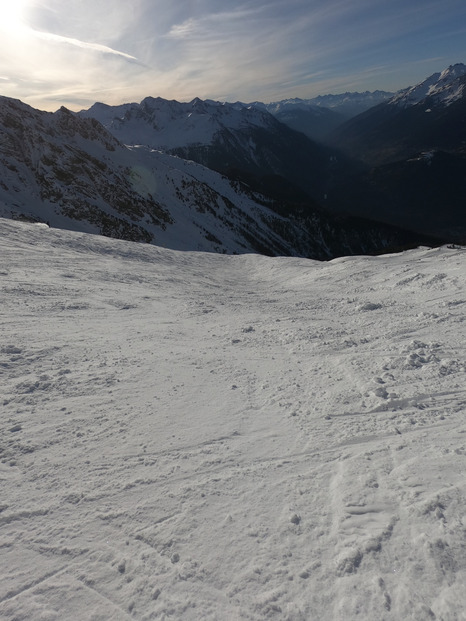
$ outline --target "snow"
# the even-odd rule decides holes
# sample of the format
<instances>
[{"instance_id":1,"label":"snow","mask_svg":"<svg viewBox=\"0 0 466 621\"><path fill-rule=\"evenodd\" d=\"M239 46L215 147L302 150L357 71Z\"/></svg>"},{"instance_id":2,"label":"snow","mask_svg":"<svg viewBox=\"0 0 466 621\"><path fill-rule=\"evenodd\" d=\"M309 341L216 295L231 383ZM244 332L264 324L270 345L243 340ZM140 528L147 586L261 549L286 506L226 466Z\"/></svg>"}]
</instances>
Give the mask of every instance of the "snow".
<instances>
[{"instance_id":1,"label":"snow","mask_svg":"<svg viewBox=\"0 0 466 621\"><path fill-rule=\"evenodd\" d=\"M257 239L264 235L270 241L284 241L268 226L264 233L264 226L273 219L278 221L281 217L274 213L234 187L225 177L214 171L197 163L140 146L128 147L137 157L138 166L133 169L133 187L143 195L148 192L153 193L157 198L158 203L165 206L173 222L163 229L155 229L155 238L159 246L180 250L221 251L222 245L229 253L240 253L245 251L247 241L241 234L241 219L247 217L249 230ZM224 201L230 201L238 210L232 213ZM212 231L214 239L206 238L206 231ZM207 198L201 195L203 191L207 193ZM288 252L293 253L291 246ZM216 237L222 241L215 241Z\"/></svg>"},{"instance_id":2,"label":"snow","mask_svg":"<svg viewBox=\"0 0 466 621\"><path fill-rule=\"evenodd\" d=\"M86 118L95 118L100 122L121 142L128 145L139 144L166 151L188 145L204 145L213 143L219 131L227 129L235 131L252 127L269 128L274 119L265 111L252 107L247 108L242 105L234 105L196 98L189 103L165 100L161 98L146 97L139 105L135 103L112 107L97 103L89 109L80 112L79 116Z\"/></svg>"},{"instance_id":3,"label":"snow","mask_svg":"<svg viewBox=\"0 0 466 621\"><path fill-rule=\"evenodd\" d=\"M263 196L243 191L240 185L201 165L142 146L124 147L96 122L77 117L63 109L53 114L38 111L15 100L0 98L3 127L0 120L0 142L3 155L0 162L0 217L44 221L55 227L90 233L101 233L117 236L134 234L136 239L145 239L171 249L235 253L249 251L262 247L276 254L303 254L308 251L306 241L302 242L298 225L261 204ZM113 107L95 103L94 109L110 118ZM164 102L169 108L174 102ZM28 136L27 140L20 138L24 134Z\"/></svg>"},{"instance_id":4,"label":"snow","mask_svg":"<svg viewBox=\"0 0 466 621\"><path fill-rule=\"evenodd\" d=\"M466 532L465 307L466 253L464 248L419 249L391 256L342 258L324 264L302 259L182 252L0 219L1 248L0 263L2 341L0 345L1 399L0 618L21 620L173 619L292 620L465 620Z\"/></svg>"},{"instance_id":5,"label":"snow","mask_svg":"<svg viewBox=\"0 0 466 621\"><path fill-rule=\"evenodd\" d=\"M459 63L447 68L440 73L435 73L422 82L412 87L402 90L392 98L390 103L407 107L418 104L428 97L432 97L436 102L448 106L455 102L463 96L464 86L462 78L466 75L466 65Z\"/></svg>"}]
</instances>

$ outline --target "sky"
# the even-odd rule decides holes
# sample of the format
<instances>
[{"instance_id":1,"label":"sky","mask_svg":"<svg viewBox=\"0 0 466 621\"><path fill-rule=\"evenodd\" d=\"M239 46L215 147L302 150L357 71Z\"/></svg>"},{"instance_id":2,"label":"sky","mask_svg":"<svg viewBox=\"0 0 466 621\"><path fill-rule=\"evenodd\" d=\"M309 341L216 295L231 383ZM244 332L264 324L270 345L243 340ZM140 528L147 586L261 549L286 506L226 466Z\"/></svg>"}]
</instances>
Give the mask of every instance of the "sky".
<instances>
[{"instance_id":1,"label":"sky","mask_svg":"<svg viewBox=\"0 0 466 621\"><path fill-rule=\"evenodd\" d=\"M53 111L63 105L73 110L85 109L97 101L114 105L143 99L148 95L188 102L196 97L227 101L276 101L291 97L310 98L322 94L382 89L393 91L413 85L452 64L466 61L466 3L462 0L334 0L133 0L0 0L0 94L20 99L36 108Z\"/></svg>"}]
</instances>

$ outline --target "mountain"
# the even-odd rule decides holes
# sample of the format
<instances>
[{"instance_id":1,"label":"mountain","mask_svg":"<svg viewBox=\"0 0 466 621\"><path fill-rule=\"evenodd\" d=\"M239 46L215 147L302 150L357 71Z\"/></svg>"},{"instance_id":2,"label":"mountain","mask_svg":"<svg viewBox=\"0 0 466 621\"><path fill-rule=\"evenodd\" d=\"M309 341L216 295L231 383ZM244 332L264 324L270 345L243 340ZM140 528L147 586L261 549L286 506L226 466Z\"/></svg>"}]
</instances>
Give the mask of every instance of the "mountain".
<instances>
[{"instance_id":1,"label":"mountain","mask_svg":"<svg viewBox=\"0 0 466 621\"><path fill-rule=\"evenodd\" d=\"M331 138L331 144L360 159L371 165L386 163L417 156L419 152L436 149L451 150L465 150L466 143L466 64L457 64L447 68L443 72L434 74L416 86L403 90L386 102L378 105L348 121L337 129Z\"/></svg>"},{"instance_id":2,"label":"mountain","mask_svg":"<svg viewBox=\"0 0 466 621\"><path fill-rule=\"evenodd\" d=\"M337 128L341 124L346 121L347 117L334 110L316 105L310 100L304 100L297 98L267 104L256 102L241 105L265 110L271 114L278 120L292 129L303 133L309 138L314 141L320 142L324 141L326 135Z\"/></svg>"},{"instance_id":3,"label":"mountain","mask_svg":"<svg viewBox=\"0 0 466 621\"><path fill-rule=\"evenodd\" d=\"M464 90L466 71L466 64L458 63L449 67L439 73L435 73L431 76L416 86L405 89L401 91L390 100L390 104L405 108L421 103L427 99L436 105L440 105L449 106L455 101L464 97Z\"/></svg>"},{"instance_id":4,"label":"mountain","mask_svg":"<svg viewBox=\"0 0 466 621\"><path fill-rule=\"evenodd\" d=\"M329 109L340 114L348 119L392 98L395 94L387 91L375 90L377 91L353 92L347 92L340 94L333 94L321 95L304 101L309 105Z\"/></svg>"},{"instance_id":5,"label":"mountain","mask_svg":"<svg viewBox=\"0 0 466 621\"><path fill-rule=\"evenodd\" d=\"M364 162L366 170L348 177L335 186L329 202L338 210L410 228L425 234L437 234L459 243L466 241L466 214L464 207L466 196L464 181L466 177L466 64L457 64L431 76L419 84L400 92L387 102L377 106L343 124L332 135L332 144L347 154Z\"/></svg>"},{"instance_id":6,"label":"mountain","mask_svg":"<svg viewBox=\"0 0 466 621\"><path fill-rule=\"evenodd\" d=\"M284 110L301 109L319 109L323 112L331 110L338 114L340 119L343 117L348 119L392 98L395 94L391 92L376 90L377 91L353 92L347 92L339 94L328 94L306 99L296 98L291 98L269 103L256 102L240 105L252 106L267 110L274 115Z\"/></svg>"},{"instance_id":7,"label":"mountain","mask_svg":"<svg viewBox=\"0 0 466 621\"><path fill-rule=\"evenodd\" d=\"M267 106L268 111L278 120L294 130L304 133L310 139L318 142L325 141L326 136L332 131L342 124L347 119L342 114L328 108L297 101L292 103L286 102L280 102L276 104L271 104Z\"/></svg>"},{"instance_id":8,"label":"mountain","mask_svg":"<svg viewBox=\"0 0 466 621\"><path fill-rule=\"evenodd\" d=\"M138 192L129 173L132 167L128 151L96 121L89 119L80 119L64 108L53 114L38 111L16 100L1 97L0 114L0 164L1 170L0 207L2 215L21 215L48 221L57 226L69 226L72 222L80 221L85 230L142 241L152 240L151 227L163 227L171 220L170 215L151 195Z\"/></svg>"},{"instance_id":9,"label":"mountain","mask_svg":"<svg viewBox=\"0 0 466 621\"><path fill-rule=\"evenodd\" d=\"M466 243L466 217L465 204L466 154L439 150L421 153L415 157L369 168L364 172L348 179L334 189L333 204L338 212L341 208L345 212L407 228L426 235L433 235L460 244Z\"/></svg>"},{"instance_id":10,"label":"mountain","mask_svg":"<svg viewBox=\"0 0 466 621\"><path fill-rule=\"evenodd\" d=\"M261 191L282 198L293 193L296 198L303 199L305 194L318 201L326 194L334 176L341 174L352 164L344 157L335 158L335 151L319 145L280 122L266 110L258 107L198 100L186 103L148 97L139 104L134 103L114 108L101 104L96 104L88 110L79 113L80 118L93 118L98 120L121 142L132 145L139 144L197 162L230 177L241 179ZM280 193L280 183L284 187Z\"/></svg>"},{"instance_id":11,"label":"mountain","mask_svg":"<svg viewBox=\"0 0 466 621\"><path fill-rule=\"evenodd\" d=\"M40 112L16 100L2 98L0 108L0 216L47 222L52 226L100 234L135 241L148 242L175 249L233 253L256 252L275 255L297 255L324 259L337 255L379 251L385 248L420 242L420 237L365 221L329 217L307 202L277 200L255 191L240 181L230 179L201 165L140 145L124 146L95 119L78 116L63 108L55 113ZM208 114L199 116L205 128L210 126Z\"/></svg>"},{"instance_id":12,"label":"mountain","mask_svg":"<svg viewBox=\"0 0 466 621\"><path fill-rule=\"evenodd\" d=\"M351 92L335 95L320 96L310 99L293 98L270 103L254 102L248 104L236 103L243 107L253 107L270 112L275 118L289 127L304 134L312 140L325 143L327 135L341 125L350 118L392 97L393 93L382 91L371 92L367 91L363 93Z\"/></svg>"}]
</instances>

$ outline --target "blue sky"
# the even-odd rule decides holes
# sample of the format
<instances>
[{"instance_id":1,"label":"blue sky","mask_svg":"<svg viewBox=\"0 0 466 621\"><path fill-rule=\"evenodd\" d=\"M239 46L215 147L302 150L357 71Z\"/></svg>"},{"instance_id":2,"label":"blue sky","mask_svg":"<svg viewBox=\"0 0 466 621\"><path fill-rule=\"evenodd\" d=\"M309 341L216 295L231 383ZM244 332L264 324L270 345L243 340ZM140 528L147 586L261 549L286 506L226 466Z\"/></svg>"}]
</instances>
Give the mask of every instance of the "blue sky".
<instances>
[{"instance_id":1,"label":"blue sky","mask_svg":"<svg viewBox=\"0 0 466 621\"><path fill-rule=\"evenodd\" d=\"M244 0L0 0L0 94L18 98L40 109L54 110L63 105L75 110L88 107L97 101L113 104L140 100L148 95L187 101L196 97L230 101L274 101L290 97L308 98L321 94L380 89L397 90L414 84L455 62L466 62L466 1L459 0Z\"/></svg>"}]
</instances>

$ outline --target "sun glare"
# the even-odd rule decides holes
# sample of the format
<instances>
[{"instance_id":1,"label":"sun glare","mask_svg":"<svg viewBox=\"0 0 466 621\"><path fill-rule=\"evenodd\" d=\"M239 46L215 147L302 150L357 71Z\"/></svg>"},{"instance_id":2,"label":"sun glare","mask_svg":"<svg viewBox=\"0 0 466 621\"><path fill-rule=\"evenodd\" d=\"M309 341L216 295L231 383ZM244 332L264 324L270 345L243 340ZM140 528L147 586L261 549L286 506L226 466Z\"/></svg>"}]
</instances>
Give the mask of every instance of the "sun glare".
<instances>
[{"instance_id":1,"label":"sun glare","mask_svg":"<svg viewBox=\"0 0 466 621\"><path fill-rule=\"evenodd\" d=\"M0 0L0 22L5 30L12 31L20 29L23 25L23 21L24 13L29 0Z\"/></svg>"}]
</instances>

